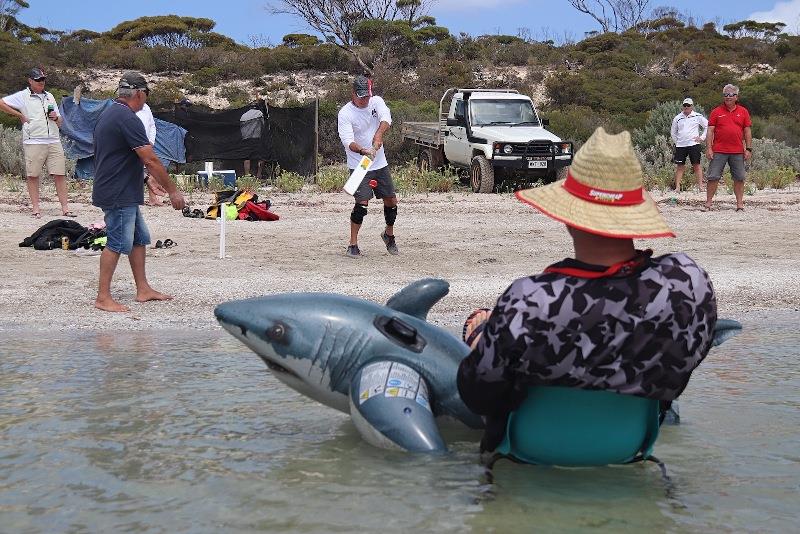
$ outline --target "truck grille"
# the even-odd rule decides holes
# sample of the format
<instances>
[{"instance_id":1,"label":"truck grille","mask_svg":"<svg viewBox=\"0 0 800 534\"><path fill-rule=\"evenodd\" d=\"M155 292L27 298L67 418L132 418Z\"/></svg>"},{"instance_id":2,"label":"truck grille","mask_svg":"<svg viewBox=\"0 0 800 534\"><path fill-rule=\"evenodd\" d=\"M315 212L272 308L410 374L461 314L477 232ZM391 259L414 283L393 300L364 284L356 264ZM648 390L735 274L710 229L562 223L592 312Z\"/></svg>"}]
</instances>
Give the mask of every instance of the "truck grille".
<instances>
[{"instance_id":1,"label":"truck grille","mask_svg":"<svg viewBox=\"0 0 800 534\"><path fill-rule=\"evenodd\" d=\"M511 155L518 156L536 156L534 157L551 156L553 153L553 144L549 141L543 141L532 141L528 143L510 143L513 148Z\"/></svg>"}]
</instances>

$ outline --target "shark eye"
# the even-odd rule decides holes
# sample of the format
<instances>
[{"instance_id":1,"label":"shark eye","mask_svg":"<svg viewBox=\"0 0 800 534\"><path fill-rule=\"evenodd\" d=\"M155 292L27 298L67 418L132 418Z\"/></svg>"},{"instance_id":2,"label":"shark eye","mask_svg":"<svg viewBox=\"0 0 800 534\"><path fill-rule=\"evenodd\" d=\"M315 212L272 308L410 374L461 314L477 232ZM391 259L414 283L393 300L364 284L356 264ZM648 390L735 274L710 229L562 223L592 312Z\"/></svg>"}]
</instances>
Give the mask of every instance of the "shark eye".
<instances>
[{"instance_id":1,"label":"shark eye","mask_svg":"<svg viewBox=\"0 0 800 534\"><path fill-rule=\"evenodd\" d=\"M288 327L284 324L280 322L276 322L274 325L267 329L266 336L271 340L275 342L281 342L285 343L287 341Z\"/></svg>"}]
</instances>

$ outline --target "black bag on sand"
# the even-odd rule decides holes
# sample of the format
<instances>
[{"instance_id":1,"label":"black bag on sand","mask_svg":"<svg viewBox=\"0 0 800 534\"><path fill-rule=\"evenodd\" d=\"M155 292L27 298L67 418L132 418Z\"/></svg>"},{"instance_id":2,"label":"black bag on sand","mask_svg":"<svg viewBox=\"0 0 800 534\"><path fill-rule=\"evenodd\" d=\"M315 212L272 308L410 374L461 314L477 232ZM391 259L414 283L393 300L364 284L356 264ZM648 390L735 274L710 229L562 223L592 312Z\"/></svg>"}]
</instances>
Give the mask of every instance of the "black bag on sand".
<instances>
[{"instance_id":1,"label":"black bag on sand","mask_svg":"<svg viewBox=\"0 0 800 534\"><path fill-rule=\"evenodd\" d=\"M70 241L71 244L86 232L87 228L72 220L60 219L56 219L44 224L30 236L24 239L19 245L21 247L32 247L37 250L48 250L62 247L62 238L66 236Z\"/></svg>"}]
</instances>

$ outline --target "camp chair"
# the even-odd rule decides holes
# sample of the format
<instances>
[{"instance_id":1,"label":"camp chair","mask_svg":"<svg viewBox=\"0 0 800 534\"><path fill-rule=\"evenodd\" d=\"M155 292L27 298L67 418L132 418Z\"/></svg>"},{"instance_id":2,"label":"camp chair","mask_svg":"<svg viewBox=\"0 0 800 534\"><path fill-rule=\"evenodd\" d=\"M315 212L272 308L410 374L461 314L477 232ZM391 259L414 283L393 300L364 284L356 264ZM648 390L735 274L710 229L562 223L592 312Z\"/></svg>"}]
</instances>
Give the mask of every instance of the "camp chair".
<instances>
[{"instance_id":1,"label":"camp chair","mask_svg":"<svg viewBox=\"0 0 800 534\"><path fill-rule=\"evenodd\" d=\"M628 463L650 459L662 465L651 453L659 431L659 401L606 391L559 387L534 386L529 388L527 397L521 406L509 416L505 436L490 464L503 457L524 463L566 466L596 466Z\"/></svg>"}]
</instances>

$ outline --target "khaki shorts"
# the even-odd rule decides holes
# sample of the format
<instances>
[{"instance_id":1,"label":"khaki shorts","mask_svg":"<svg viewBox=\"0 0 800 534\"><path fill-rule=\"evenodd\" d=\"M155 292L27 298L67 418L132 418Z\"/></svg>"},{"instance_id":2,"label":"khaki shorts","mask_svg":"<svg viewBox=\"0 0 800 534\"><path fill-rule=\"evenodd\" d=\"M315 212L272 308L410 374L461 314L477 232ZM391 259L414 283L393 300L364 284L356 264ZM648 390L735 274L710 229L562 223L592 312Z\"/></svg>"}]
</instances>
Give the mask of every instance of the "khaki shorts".
<instances>
[{"instance_id":1,"label":"khaki shorts","mask_svg":"<svg viewBox=\"0 0 800 534\"><path fill-rule=\"evenodd\" d=\"M23 149L25 157L26 172L26 176L31 177L38 177L42 174L43 167L46 163L49 174L57 176L64 176L66 173L66 168L64 151L60 142L45 144L24 144Z\"/></svg>"}]
</instances>

